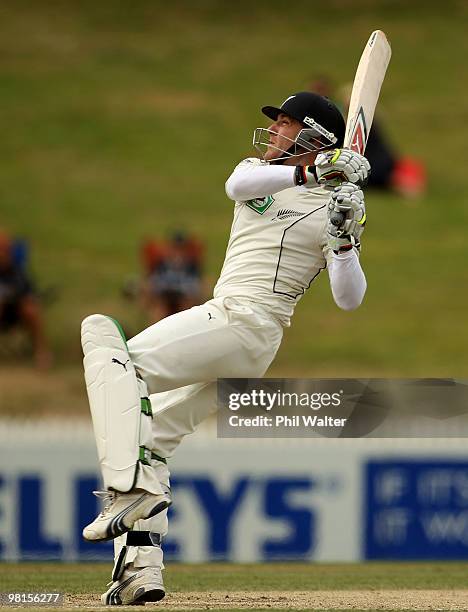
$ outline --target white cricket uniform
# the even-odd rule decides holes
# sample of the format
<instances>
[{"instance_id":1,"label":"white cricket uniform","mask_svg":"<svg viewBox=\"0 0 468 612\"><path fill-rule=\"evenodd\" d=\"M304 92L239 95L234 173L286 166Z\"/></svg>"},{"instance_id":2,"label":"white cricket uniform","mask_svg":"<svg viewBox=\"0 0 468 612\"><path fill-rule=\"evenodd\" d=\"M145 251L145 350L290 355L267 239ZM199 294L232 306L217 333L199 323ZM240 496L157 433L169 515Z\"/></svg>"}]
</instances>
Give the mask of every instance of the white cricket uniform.
<instances>
[{"instance_id":1,"label":"white cricket uniform","mask_svg":"<svg viewBox=\"0 0 468 612\"><path fill-rule=\"evenodd\" d=\"M309 188L294 186L293 167L271 166L251 157L238 165L227 184L227 192L232 198L235 193L252 197L235 203L233 224L222 271L214 291L214 298L206 303L171 316L155 324L128 341L129 352L136 369L148 386L153 412L154 452L166 458L170 457L184 436L194 431L197 425L216 410L216 378L254 378L263 376L280 346L283 326L288 326L296 303L329 262L332 272L330 278L335 301L344 308L355 307L361 301L365 291L365 281L356 252L336 257L328 249L326 232L329 191L321 187ZM128 551L127 562L134 561L135 568L162 564L162 553L160 549L141 547ZM164 535L167 531L167 513L163 512L152 519L139 522L133 529L149 529ZM168 480L168 471L160 464L159 479ZM115 540L118 553L123 537Z\"/></svg>"},{"instance_id":2,"label":"white cricket uniform","mask_svg":"<svg viewBox=\"0 0 468 612\"><path fill-rule=\"evenodd\" d=\"M260 304L285 326L289 326L294 307L312 282L326 266L326 256L329 252L326 235L327 206L330 195L328 191L320 187L314 189L292 186L281 191L244 202L235 202L233 223L222 272L214 290L214 297L243 296ZM251 158L243 162L237 167L237 171L248 171L260 166L270 171L277 168L267 166L258 159ZM286 167L290 174L294 168Z\"/></svg>"}]
</instances>

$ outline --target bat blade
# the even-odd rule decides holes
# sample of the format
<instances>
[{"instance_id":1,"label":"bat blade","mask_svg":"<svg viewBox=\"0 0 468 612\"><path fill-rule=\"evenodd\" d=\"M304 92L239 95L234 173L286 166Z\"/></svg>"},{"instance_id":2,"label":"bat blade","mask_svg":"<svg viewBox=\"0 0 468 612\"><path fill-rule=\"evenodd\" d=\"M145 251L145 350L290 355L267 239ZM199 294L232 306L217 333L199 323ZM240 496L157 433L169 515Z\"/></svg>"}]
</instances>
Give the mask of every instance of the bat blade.
<instances>
[{"instance_id":1,"label":"bat blade","mask_svg":"<svg viewBox=\"0 0 468 612\"><path fill-rule=\"evenodd\" d=\"M348 112L344 142L343 147L350 149L360 154L364 154L381 88L391 56L391 48L384 32L380 30L372 32L361 56L355 76ZM346 214L334 210L330 217L331 223L338 228L342 225Z\"/></svg>"},{"instance_id":2,"label":"bat blade","mask_svg":"<svg viewBox=\"0 0 468 612\"><path fill-rule=\"evenodd\" d=\"M344 146L363 155L367 142L381 88L391 56L391 48L384 32L376 29L371 35L362 54L355 76L349 107L344 142Z\"/></svg>"}]
</instances>

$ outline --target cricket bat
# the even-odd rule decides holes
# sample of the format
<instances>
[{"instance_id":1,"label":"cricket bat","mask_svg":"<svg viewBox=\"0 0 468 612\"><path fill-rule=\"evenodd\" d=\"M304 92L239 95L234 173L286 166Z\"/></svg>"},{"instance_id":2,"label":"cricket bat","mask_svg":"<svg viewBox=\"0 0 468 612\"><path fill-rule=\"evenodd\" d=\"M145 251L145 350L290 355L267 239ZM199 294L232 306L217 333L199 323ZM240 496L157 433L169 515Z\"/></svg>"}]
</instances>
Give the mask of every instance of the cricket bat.
<instances>
[{"instance_id":1,"label":"cricket bat","mask_svg":"<svg viewBox=\"0 0 468 612\"><path fill-rule=\"evenodd\" d=\"M376 30L371 34L360 59L354 80L348 112L343 148L348 148L360 154L364 154L375 111L381 88L391 56L391 48L384 32L380 30ZM344 214L336 212L332 216L331 222L338 227L344 221Z\"/></svg>"}]
</instances>

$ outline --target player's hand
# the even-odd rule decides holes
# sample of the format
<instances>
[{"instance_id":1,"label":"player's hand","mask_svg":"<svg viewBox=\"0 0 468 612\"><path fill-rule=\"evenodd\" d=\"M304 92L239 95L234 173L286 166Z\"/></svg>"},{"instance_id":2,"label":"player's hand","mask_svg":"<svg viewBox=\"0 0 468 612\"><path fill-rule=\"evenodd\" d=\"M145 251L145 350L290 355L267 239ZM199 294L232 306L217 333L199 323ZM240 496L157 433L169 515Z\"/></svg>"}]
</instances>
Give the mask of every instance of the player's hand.
<instances>
[{"instance_id":1,"label":"player's hand","mask_svg":"<svg viewBox=\"0 0 468 612\"><path fill-rule=\"evenodd\" d=\"M364 195L361 189L356 185L352 183L346 182L335 188L330 199L328 207L328 243L332 250L337 254L345 252L355 247L360 249L360 240L366 221L366 217Z\"/></svg>"},{"instance_id":2,"label":"player's hand","mask_svg":"<svg viewBox=\"0 0 468 612\"><path fill-rule=\"evenodd\" d=\"M354 183L364 187L367 182L370 171L370 165L367 159L363 156L349 149L335 149L321 153L316 157L315 164L315 173L319 184L330 186L337 186L344 182Z\"/></svg>"}]
</instances>

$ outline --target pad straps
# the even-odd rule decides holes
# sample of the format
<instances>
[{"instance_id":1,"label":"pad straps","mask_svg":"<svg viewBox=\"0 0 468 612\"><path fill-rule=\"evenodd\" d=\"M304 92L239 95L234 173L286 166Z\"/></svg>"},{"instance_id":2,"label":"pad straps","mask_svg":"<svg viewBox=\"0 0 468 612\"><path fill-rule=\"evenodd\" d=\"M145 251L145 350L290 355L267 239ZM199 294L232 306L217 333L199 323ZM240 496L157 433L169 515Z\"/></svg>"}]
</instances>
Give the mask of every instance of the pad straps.
<instances>
[{"instance_id":1,"label":"pad straps","mask_svg":"<svg viewBox=\"0 0 468 612\"><path fill-rule=\"evenodd\" d=\"M127 534L126 546L160 546L162 538L160 534L158 533L147 531L129 531Z\"/></svg>"},{"instance_id":2,"label":"pad straps","mask_svg":"<svg viewBox=\"0 0 468 612\"><path fill-rule=\"evenodd\" d=\"M139 446L139 460L142 464L147 465L151 465L151 460L156 460L161 462L167 465L167 461L165 458L161 457L148 449L144 446Z\"/></svg>"},{"instance_id":3,"label":"pad straps","mask_svg":"<svg viewBox=\"0 0 468 612\"><path fill-rule=\"evenodd\" d=\"M112 581L114 582L120 579L126 567L125 560L129 545L130 546L150 546L159 547L161 543L162 539L161 535L159 533L147 531L130 531L127 533L126 544L121 549L119 555L115 561L112 573Z\"/></svg>"}]
</instances>

